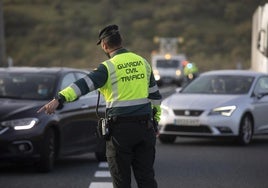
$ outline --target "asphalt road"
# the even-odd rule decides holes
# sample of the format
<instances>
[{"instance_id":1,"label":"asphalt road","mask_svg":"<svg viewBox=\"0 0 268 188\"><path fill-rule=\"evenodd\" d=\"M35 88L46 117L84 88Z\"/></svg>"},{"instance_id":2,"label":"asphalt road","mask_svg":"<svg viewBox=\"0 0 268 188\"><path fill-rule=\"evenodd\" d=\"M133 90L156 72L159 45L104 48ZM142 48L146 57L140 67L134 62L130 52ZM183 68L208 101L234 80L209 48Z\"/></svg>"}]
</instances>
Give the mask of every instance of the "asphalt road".
<instances>
[{"instance_id":1,"label":"asphalt road","mask_svg":"<svg viewBox=\"0 0 268 188\"><path fill-rule=\"evenodd\" d=\"M156 148L157 151L155 164L156 178L158 182L159 188L254 188L268 188L268 135L266 136L256 137L251 145L244 147L234 145L232 141L226 140L218 140L198 138L189 138L179 137L174 144L165 145L158 142ZM77 156L61 159L57 162L56 167L53 172L43 174L37 173L31 165L26 165L0 164L0 188L81 188L112 188L111 178L106 163L101 163L97 162L93 154ZM170 94L170 90L175 88L170 88L166 90L161 90L165 96ZM137 187L133 181L133 188Z\"/></svg>"},{"instance_id":2,"label":"asphalt road","mask_svg":"<svg viewBox=\"0 0 268 188\"><path fill-rule=\"evenodd\" d=\"M268 162L267 158L268 136L256 138L250 146L244 147L233 145L233 141L221 140L182 138L178 138L176 143L171 145L165 145L159 144L157 148L158 155L156 162L156 168L159 185L159 187L186 188L257 188L268 188Z\"/></svg>"},{"instance_id":3,"label":"asphalt road","mask_svg":"<svg viewBox=\"0 0 268 188\"><path fill-rule=\"evenodd\" d=\"M225 140L218 140L190 138L178 138L174 144L166 145L157 142L157 152L155 164L156 178L158 182L159 188L256 188L268 188L268 162L267 158L268 154L268 136L255 138L250 146L244 147L233 145L233 142ZM106 164L97 162L92 154L88 155L78 156L59 160L54 171L50 173L44 174L37 173L30 165L19 166L8 164L2 164L0 168L0 188L20 188L22 187L29 188L112 188L111 181ZM134 181L132 186L136 188Z\"/></svg>"}]
</instances>

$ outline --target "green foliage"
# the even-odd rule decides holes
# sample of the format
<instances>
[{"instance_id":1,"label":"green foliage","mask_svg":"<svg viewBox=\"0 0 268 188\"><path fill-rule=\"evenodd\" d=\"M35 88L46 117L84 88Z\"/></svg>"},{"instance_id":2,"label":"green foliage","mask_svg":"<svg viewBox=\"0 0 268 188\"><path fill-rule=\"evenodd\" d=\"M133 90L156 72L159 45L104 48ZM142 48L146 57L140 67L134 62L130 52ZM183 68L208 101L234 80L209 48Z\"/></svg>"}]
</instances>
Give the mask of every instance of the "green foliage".
<instances>
[{"instance_id":1,"label":"green foliage","mask_svg":"<svg viewBox=\"0 0 268 188\"><path fill-rule=\"evenodd\" d=\"M202 71L213 69L234 68L241 64L245 70L250 67L251 34L251 21L253 13L258 6L264 4L267 0L202 0L139 0L135 1L121 0L20 0L2 0L4 10L6 45L6 54L14 59L14 65L23 66L66 66L82 68L94 68L107 58L96 43L99 30L104 26L113 23L118 24L123 35L124 43L127 48L144 56L149 60L153 50L158 50L158 46L152 42L154 37L182 37L184 42L179 44L179 52L185 53L190 61L194 61Z\"/></svg>"}]
</instances>

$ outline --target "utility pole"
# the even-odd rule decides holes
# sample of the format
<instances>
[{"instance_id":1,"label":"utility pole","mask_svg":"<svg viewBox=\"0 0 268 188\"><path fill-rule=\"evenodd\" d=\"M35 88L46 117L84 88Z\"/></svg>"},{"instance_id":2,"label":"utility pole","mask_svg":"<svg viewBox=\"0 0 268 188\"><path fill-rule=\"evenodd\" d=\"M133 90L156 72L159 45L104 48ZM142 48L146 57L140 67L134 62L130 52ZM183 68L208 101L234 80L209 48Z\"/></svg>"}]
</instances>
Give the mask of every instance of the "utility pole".
<instances>
[{"instance_id":1,"label":"utility pole","mask_svg":"<svg viewBox=\"0 0 268 188\"><path fill-rule=\"evenodd\" d=\"M0 67L3 67L5 64L5 58L6 60L5 53L5 44L4 29L4 24L3 11L2 0L0 0Z\"/></svg>"}]
</instances>

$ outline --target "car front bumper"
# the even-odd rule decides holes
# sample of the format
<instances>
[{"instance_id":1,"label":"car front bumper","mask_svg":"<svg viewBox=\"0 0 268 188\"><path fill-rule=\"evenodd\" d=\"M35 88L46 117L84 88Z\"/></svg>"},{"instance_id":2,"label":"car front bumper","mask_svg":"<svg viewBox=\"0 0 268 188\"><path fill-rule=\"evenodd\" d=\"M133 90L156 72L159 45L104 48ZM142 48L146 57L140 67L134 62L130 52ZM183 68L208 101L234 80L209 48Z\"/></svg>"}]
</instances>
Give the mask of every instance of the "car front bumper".
<instances>
[{"instance_id":1,"label":"car front bumper","mask_svg":"<svg viewBox=\"0 0 268 188\"><path fill-rule=\"evenodd\" d=\"M159 134L165 135L184 136L204 136L208 137L235 136L239 135L239 120L234 119L229 117L221 117L213 118L209 117L203 118L190 117L186 118L175 117L171 118L170 117L168 118L161 118L164 119L160 121L159 126ZM183 123L178 123L178 122L182 122Z\"/></svg>"},{"instance_id":2,"label":"car front bumper","mask_svg":"<svg viewBox=\"0 0 268 188\"><path fill-rule=\"evenodd\" d=\"M7 132L1 135L0 138L0 159L3 160L21 160L21 159L25 160L29 159L31 160L35 158L39 158L40 157L39 153L41 138L41 136L28 134L14 134L14 132L9 134L8 131Z\"/></svg>"}]
</instances>

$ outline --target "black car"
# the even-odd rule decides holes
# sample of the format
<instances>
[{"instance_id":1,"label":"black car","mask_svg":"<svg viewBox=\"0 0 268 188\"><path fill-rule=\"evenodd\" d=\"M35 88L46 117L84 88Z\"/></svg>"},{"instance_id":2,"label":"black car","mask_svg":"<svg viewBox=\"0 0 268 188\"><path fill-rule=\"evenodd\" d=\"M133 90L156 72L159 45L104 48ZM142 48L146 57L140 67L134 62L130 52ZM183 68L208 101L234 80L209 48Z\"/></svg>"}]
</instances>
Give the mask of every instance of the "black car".
<instances>
[{"instance_id":1,"label":"black car","mask_svg":"<svg viewBox=\"0 0 268 188\"><path fill-rule=\"evenodd\" d=\"M98 91L93 91L86 95L71 103L66 103L57 109L55 113L51 115L44 113L37 113L37 110L53 98L57 92L76 80L85 76L88 72L84 70L69 68L11 67L6 68L0 68L0 161L25 161L34 162L38 170L44 172L52 171L56 159L62 156L95 152L96 158L100 161L105 160L105 142L97 136L96 129L98 120L96 114L96 108L98 96ZM105 102L101 96L99 110L100 116L103 116L105 111Z\"/></svg>"}]
</instances>

